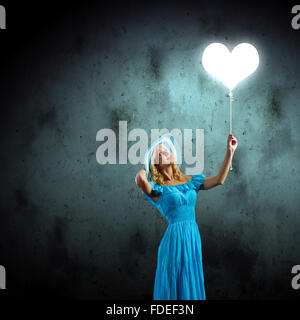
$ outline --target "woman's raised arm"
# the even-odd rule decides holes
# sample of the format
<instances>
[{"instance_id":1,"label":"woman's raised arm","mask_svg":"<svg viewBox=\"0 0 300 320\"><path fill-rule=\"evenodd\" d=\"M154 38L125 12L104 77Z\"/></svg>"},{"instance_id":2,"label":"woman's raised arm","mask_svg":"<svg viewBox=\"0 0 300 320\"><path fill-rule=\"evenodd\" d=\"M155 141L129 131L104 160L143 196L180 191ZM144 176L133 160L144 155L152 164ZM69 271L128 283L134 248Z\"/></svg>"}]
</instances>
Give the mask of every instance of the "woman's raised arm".
<instances>
[{"instance_id":1,"label":"woman's raised arm","mask_svg":"<svg viewBox=\"0 0 300 320\"><path fill-rule=\"evenodd\" d=\"M153 196L152 193L152 186L149 182L147 178L146 170L143 167L137 174L135 178L136 185L147 195L150 197Z\"/></svg>"},{"instance_id":2,"label":"woman's raised arm","mask_svg":"<svg viewBox=\"0 0 300 320\"><path fill-rule=\"evenodd\" d=\"M226 179L233 156L238 144L237 139L231 134L229 134L227 142L227 148L225 157L221 167L217 176L213 177L206 177L203 184L203 190L207 190L217 186L219 185L223 185Z\"/></svg>"},{"instance_id":3,"label":"woman's raised arm","mask_svg":"<svg viewBox=\"0 0 300 320\"><path fill-rule=\"evenodd\" d=\"M218 174L218 182L222 185L225 181L228 174L229 168L232 161L233 156L236 149L238 145L237 139L230 133L228 137L227 144L227 148L225 158L221 167Z\"/></svg>"}]
</instances>

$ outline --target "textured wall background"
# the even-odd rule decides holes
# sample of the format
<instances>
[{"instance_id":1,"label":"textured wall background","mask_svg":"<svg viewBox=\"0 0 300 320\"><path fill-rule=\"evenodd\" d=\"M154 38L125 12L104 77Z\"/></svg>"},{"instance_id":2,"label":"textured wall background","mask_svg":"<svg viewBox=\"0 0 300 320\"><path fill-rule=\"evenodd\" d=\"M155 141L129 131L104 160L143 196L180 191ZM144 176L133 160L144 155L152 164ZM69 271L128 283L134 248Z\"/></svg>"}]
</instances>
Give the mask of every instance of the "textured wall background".
<instances>
[{"instance_id":1,"label":"textured wall background","mask_svg":"<svg viewBox=\"0 0 300 320\"><path fill-rule=\"evenodd\" d=\"M234 89L233 118L233 132L240 143L233 159L233 171L229 173L224 185L207 191L199 192L196 210L197 220L202 240L206 291L208 299L243 299L300 298L299 293L291 288L291 267L300 263L299 170L300 31L291 29L291 9L288 5L269 3L227 3L206 1L175 3L170 2L145 4L124 1L122 5L101 6L95 2L78 5L54 5L35 7L37 14L18 20L16 11L10 10L6 33L0 33L3 46L1 64L1 190L0 263L7 269L7 293L12 296L48 296L105 299L152 299L158 245L167 227L167 221L143 198L133 179L142 165L99 165L96 160L96 150L101 143L96 141L96 132L103 128L112 128L117 134L120 119L127 121L129 131L134 128L150 129L205 129L204 172L206 176L216 176L225 156L227 136L229 132L229 100L226 88L207 74L200 64L202 51L210 42L222 42L231 49L240 42L251 42L260 53L260 65L257 71ZM30 10L27 4L19 11Z\"/></svg>"}]
</instances>

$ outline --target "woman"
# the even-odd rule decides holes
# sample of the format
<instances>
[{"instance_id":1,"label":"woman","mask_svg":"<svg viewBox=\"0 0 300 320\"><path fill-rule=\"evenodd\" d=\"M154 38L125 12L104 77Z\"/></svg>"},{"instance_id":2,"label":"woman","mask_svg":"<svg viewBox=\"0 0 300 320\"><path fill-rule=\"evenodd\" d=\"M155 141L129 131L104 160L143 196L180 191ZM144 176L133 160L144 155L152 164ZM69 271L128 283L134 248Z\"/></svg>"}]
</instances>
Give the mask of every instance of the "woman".
<instances>
[{"instance_id":1,"label":"woman","mask_svg":"<svg viewBox=\"0 0 300 320\"><path fill-rule=\"evenodd\" d=\"M195 207L198 190L207 190L223 184L227 176L228 172L233 156L238 144L237 139L231 134L228 135L227 146L225 158L217 176L211 177L207 177L203 174L197 174L190 177L184 175L179 169L174 159L173 155L167 148L162 145L158 145L154 150L151 156L151 161L149 173L152 181L148 181L145 169L140 170L136 176L136 184L142 191L145 198L165 216L169 223L168 227L162 239L158 249L157 265L154 285L153 300L206 300L203 271L201 240L199 230L195 218Z\"/></svg>"}]
</instances>

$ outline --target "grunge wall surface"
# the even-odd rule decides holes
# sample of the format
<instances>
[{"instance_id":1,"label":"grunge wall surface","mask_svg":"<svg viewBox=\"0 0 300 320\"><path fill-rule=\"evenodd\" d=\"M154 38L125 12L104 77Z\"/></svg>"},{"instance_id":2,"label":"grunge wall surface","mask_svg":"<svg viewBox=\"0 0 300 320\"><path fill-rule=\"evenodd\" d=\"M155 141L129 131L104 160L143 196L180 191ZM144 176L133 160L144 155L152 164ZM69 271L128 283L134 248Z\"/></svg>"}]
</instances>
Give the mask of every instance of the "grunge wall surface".
<instances>
[{"instance_id":1,"label":"grunge wall surface","mask_svg":"<svg viewBox=\"0 0 300 320\"><path fill-rule=\"evenodd\" d=\"M134 178L142 164L99 164L96 159L97 148L96 133L103 128L111 128L118 135L119 121L127 121L128 131L138 127L150 134L151 129L205 129L204 172L207 177L217 175L225 155L229 124L229 101L227 89L207 74L201 65L201 53L210 42L222 42L231 49L240 42L248 42L256 46L260 56L260 64L257 71L234 89L233 118L233 132L239 143L233 162L233 169L222 186L198 193L196 216L202 240L205 283L207 299L248 299L299 298L299 292L291 288L292 266L299 263L300 191L299 165L300 145L300 91L299 76L300 32L291 28L291 7L280 3L198 2L125 2L104 6L91 1L81 5L35 5L35 15L27 2L17 9L7 4L7 29L0 32L1 51L1 183L0 264L6 267L8 295L18 297L64 297L80 299L152 299L158 245L167 227L167 221L146 201L135 184ZM22 10L31 16L20 16Z\"/></svg>"}]
</instances>

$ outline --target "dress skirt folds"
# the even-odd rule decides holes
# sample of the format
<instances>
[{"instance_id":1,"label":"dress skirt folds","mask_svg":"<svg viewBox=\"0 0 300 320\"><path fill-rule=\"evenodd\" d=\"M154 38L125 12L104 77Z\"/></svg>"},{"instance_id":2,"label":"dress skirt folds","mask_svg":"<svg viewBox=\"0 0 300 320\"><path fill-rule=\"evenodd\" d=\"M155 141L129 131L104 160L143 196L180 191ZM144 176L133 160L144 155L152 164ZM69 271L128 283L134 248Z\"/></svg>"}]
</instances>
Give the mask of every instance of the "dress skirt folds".
<instances>
[{"instance_id":1,"label":"dress skirt folds","mask_svg":"<svg viewBox=\"0 0 300 320\"><path fill-rule=\"evenodd\" d=\"M193 175L191 180L184 184L169 186L165 186L157 185L150 181L155 194L159 196L158 201L155 202L143 192L144 197L164 215L169 223L158 249L157 262L154 285L153 300L206 300L202 260L202 250L200 233L195 218L195 209L197 194L206 177L203 173L197 175Z\"/></svg>"}]
</instances>

